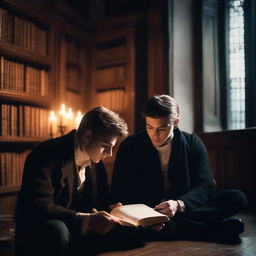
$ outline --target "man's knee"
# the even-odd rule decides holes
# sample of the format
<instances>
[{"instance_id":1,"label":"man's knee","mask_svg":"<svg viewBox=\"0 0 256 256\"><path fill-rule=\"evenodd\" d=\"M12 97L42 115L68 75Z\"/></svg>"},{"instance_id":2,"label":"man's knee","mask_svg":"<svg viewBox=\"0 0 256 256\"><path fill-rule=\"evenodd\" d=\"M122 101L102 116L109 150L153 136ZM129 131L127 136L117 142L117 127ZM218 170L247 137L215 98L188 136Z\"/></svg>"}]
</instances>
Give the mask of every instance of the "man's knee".
<instances>
[{"instance_id":1,"label":"man's knee","mask_svg":"<svg viewBox=\"0 0 256 256\"><path fill-rule=\"evenodd\" d=\"M241 190L235 189L230 189L223 191L225 194L225 195L229 200L234 202L240 209L241 210L245 209L247 206L247 200L246 196Z\"/></svg>"},{"instance_id":2,"label":"man's knee","mask_svg":"<svg viewBox=\"0 0 256 256\"><path fill-rule=\"evenodd\" d=\"M69 243L71 238L69 230L64 222L57 220L48 220L43 226L43 235L46 236L45 238L53 242L63 244L63 245Z\"/></svg>"},{"instance_id":3,"label":"man's knee","mask_svg":"<svg viewBox=\"0 0 256 256\"><path fill-rule=\"evenodd\" d=\"M245 209L247 206L247 198L245 194L241 191L237 189L235 189L234 188L233 193L235 193L235 196L240 203L240 205L241 209Z\"/></svg>"},{"instance_id":4,"label":"man's knee","mask_svg":"<svg viewBox=\"0 0 256 256\"><path fill-rule=\"evenodd\" d=\"M68 255L68 253L66 253L70 250L70 246L71 236L69 230L65 223L59 220L50 220L46 222L45 222L42 227L42 232L40 236L41 238L41 245L44 247L42 251L52 252L53 254L51 255Z\"/></svg>"}]
</instances>

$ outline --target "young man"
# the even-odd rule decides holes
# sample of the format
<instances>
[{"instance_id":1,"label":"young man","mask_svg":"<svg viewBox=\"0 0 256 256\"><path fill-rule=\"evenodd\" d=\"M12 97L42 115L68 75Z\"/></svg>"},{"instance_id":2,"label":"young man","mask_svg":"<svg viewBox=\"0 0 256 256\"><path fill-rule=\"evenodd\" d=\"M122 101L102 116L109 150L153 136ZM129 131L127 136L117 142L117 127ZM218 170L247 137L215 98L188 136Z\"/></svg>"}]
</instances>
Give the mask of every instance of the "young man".
<instances>
[{"instance_id":1,"label":"young man","mask_svg":"<svg viewBox=\"0 0 256 256\"><path fill-rule=\"evenodd\" d=\"M194 239L198 240L205 239L226 242L238 242L240 233L244 230L243 222L237 218L229 218L246 206L246 197L240 190L228 190L216 193L214 180L209 167L207 152L204 145L198 136L180 131L178 127L179 123L179 108L175 100L167 95L155 96L148 100L142 113L145 118L146 126L146 131L128 137L120 146L118 150L114 167L111 187L112 203L120 202L124 204L137 203L144 203L171 217L171 221L165 224L164 228L159 232L155 232L151 229L145 233L151 239Z\"/></svg>"},{"instance_id":2,"label":"young man","mask_svg":"<svg viewBox=\"0 0 256 256\"><path fill-rule=\"evenodd\" d=\"M44 255L74 255L92 253L92 238L106 234L117 225L118 220L105 211L109 204L107 179L104 166L101 160L112 155L112 150L118 138L127 135L127 125L117 114L103 107L96 107L83 116L78 131L74 130L64 136L46 141L37 146L26 159L22 185L18 198L16 214L16 255L29 256Z\"/></svg>"}]
</instances>

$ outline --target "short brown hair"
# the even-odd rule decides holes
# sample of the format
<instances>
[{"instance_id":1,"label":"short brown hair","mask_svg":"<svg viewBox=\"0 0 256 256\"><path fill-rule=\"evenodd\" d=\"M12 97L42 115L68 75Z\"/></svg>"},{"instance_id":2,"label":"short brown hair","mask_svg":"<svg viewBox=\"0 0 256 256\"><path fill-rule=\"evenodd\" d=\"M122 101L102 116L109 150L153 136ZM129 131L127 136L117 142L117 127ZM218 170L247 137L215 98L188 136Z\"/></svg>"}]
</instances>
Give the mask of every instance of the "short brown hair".
<instances>
[{"instance_id":1,"label":"short brown hair","mask_svg":"<svg viewBox=\"0 0 256 256\"><path fill-rule=\"evenodd\" d=\"M179 115L179 107L175 99L168 95L162 94L164 95L157 95L150 98L146 103L142 111L142 113L143 117L147 117L146 116L154 118L165 117L169 117L170 122L173 122Z\"/></svg>"},{"instance_id":2,"label":"short brown hair","mask_svg":"<svg viewBox=\"0 0 256 256\"><path fill-rule=\"evenodd\" d=\"M96 137L101 136L113 134L121 137L122 136L127 136L128 134L128 130L126 122L122 119L120 118L118 114L104 107L100 106L94 108L85 114L82 119L77 130L76 134L78 139L80 139L83 135L84 131L89 130L93 133L91 134Z\"/></svg>"}]
</instances>

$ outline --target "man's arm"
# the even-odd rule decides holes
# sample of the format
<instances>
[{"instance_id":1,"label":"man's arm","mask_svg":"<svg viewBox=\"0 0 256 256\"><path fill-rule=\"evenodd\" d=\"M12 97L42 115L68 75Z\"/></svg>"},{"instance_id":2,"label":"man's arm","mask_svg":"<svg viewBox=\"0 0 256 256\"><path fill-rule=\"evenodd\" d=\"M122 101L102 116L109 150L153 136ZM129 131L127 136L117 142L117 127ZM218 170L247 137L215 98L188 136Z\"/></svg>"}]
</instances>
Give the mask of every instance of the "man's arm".
<instances>
[{"instance_id":1,"label":"man's arm","mask_svg":"<svg viewBox=\"0 0 256 256\"><path fill-rule=\"evenodd\" d=\"M113 171L111 186L110 190L111 200L111 204L114 204L120 202L124 204L135 203L138 198L137 189L135 188L134 177L135 164L136 162L134 159L134 151L132 148L132 144L129 139L124 140L121 144L117 152L115 161Z\"/></svg>"},{"instance_id":2,"label":"man's arm","mask_svg":"<svg viewBox=\"0 0 256 256\"><path fill-rule=\"evenodd\" d=\"M190 144L192 152L189 157L189 161L190 177L192 185L192 189L187 193L178 198L180 200L185 203L185 209L188 210L198 207L208 202L208 201L214 192L215 186L209 164L207 151L203 143L200 138L196 135L192 135Z\"/></svg>"}]
</instances>

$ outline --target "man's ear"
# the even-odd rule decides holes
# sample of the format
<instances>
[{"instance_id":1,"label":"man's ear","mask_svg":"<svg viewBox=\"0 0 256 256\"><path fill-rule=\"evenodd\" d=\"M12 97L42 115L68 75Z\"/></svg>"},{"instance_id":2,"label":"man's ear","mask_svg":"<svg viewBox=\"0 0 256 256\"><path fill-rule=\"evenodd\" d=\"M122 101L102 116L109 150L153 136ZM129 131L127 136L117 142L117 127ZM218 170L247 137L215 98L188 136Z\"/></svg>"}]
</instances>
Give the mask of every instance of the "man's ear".
<instances>
[{"instance_id":1,"label":"man's ear","mask_svg":"<svg viewBox=\"0 0 256 256\"><path fill-rule=\"evenodd\" d=\"M174 123L174 129L178 128L179 121L180 121L179 117L177 117Z\"/></svg>"}]
</instances>

